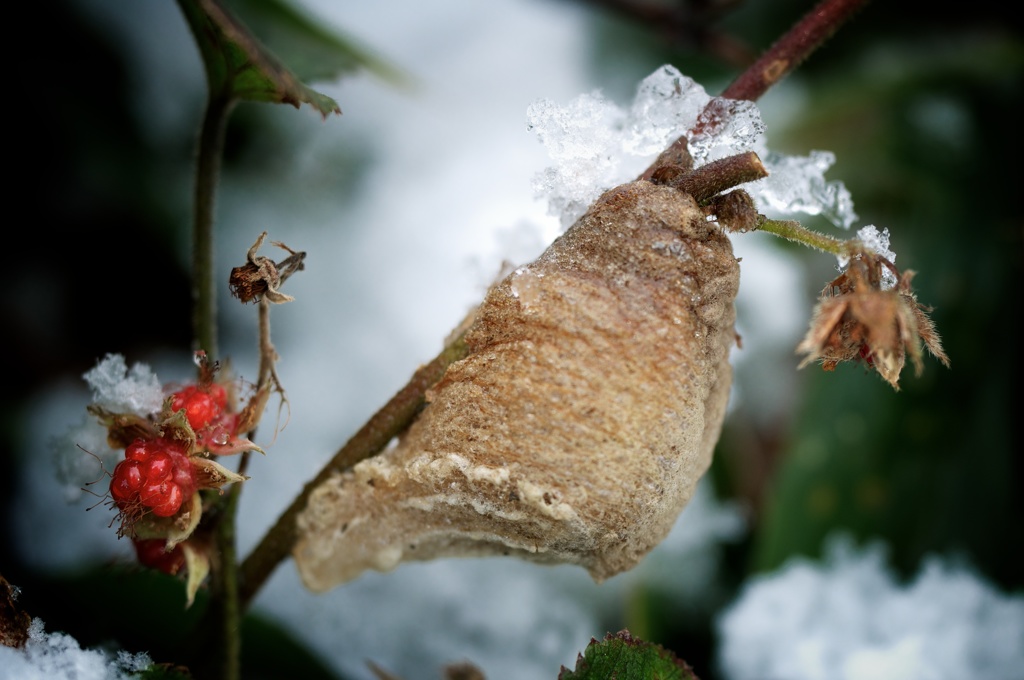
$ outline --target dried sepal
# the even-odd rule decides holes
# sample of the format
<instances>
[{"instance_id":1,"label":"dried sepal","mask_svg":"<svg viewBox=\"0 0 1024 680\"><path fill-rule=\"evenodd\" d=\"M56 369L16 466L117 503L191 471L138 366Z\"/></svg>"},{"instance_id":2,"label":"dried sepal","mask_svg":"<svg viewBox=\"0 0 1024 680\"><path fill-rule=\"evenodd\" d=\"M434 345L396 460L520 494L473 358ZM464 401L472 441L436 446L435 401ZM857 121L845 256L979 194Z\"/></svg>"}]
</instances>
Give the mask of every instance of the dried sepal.
<instances>
[{"instance_id":1,"label":"dried sepal","mask_svg":"<svg viewBox=\"0 0 1024 680\"><path fill-rule=\"evenodd\" d=\"M107 444L114 449L124 449L137 438L151 439L160 436L160 428L152 419L133 413L114 413L96 404L88 404L87 411L96 417L107 430Z\"/></svg>"},{"instance_id":2,"label":"dried sepal","mask_svg":"<svg viewBox=\"0 0 1024 680\"><path fill-rule=\"evenodd\" d=\"M211 562L208 549L204 546L196 546L193 541L187 541L181 545L185 557L186 579L186 609L191 606L200 587L210 572Z\"/></svg>"},{"instance_id":3,"label":"dried sepal","mask_svg":"<svg viewBox=\"0 0 1024 680\"><path fill-rule=\"evenodd\" d=\"M165 401L163 410L164 418L158 422L158 427L163 437L180 442L188 452L195 452L197 447L197 435L191 426L184 410L174 411L171 406L172 397L168 396Z\"/></svg>"},{"instance_id":4,"label":"dried sepal","mask_svg":"<svg viewBox=\"0 0 1024 680\"><path fill-rule=\"evenodd\" d=\"M175 515L164 518L158 517L150 513L145 514L137 518L132 525L130 534L131 538L150 539L158 538L167 540L167 551L172 550L174 546L190 537L199 524L202 514L202 500L199 493L194 493Z\"/></svg>"},{"instance_id":5,"label":"dried sepal","mask_svg":"<svg viewBox=\"0 0 1024 680\"><path fill-rule=\"evenodd\" d=\"M908 355L918 376L923 370L922 345L945 365L949 367L949 360L943 349L933 322L927 314L931 309L920 304L910 285L915 272L908 270L901 273L885 258L870 252L862 252L852 257L846 270L826 286L816 307L807 333L797 348L797 352L806 355L800 364L801 368L815 361L820 362L824 370L833 370L838 363L845 361L863 361L878 372L894 389L899 389L899 379ZM897 284L890 289L882 285L884 269L897 276Z\"/></svg>"},{"instance_id":6,"label":"dried sepal","mask_svg":"<svg viewBox=\"0 0 1024 680\"><path fill-rule=\"evenodd\" d=\"M197 488L221 489L225 484L247 481L249 477L232 471L211 459L196 456L191 460L196 477Z\"/></svg>"},{"instance_id":7,"label":"dried sepal","mask_svg":"<svg viewBox=\"0 0 1024 680\"><path fill-rule=\"evenodd\" d=\"M273 380L263 384L251 397L239 413L237 428L237 432L249 432L255 428L260 421L268 403L271 393L276 391L283 393L283 389Z\"/></svg>"}]
</instances>

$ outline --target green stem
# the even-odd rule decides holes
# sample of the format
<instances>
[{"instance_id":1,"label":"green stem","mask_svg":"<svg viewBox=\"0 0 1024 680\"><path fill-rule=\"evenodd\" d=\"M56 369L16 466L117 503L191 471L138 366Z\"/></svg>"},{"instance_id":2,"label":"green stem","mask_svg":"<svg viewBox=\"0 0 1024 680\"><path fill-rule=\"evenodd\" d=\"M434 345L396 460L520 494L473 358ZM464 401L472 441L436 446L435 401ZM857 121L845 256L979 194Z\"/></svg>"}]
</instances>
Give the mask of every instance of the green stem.
<instances>
[{"instance_id":1,"label":"green stem","mask_svg":"<svg viewBox=\"0 0 1024 680\"><path fill-rule=\"evenodd\" d=\"M217 358L216 305L213 235L215 196L219 175L227 122L235 101L231 98L211 96L206 109L199 140L196 173L194 213L193 218L192 282L193 304L193 331L194 349L203 349L212 360Z\"/></svg>"},{"instance_id":2,"label":"green stem","mask_svg":"<svg viewBox=\"0 0 1024 680\"><path fill-rule=\"evenodd\" d=\"M198 145L193 223L192 279L193 305L193 335L194 349L202 349L210 359L215 361L218 356L214 251L215 194L218 184L227 123L236 99L211 93L204 117ZM214 523L215 540L219 557L211 574L212 599L203 630L219 630L219 643L208 646L206 650L215 650L216 660L203 658L203 662L220 665L216 676L224 680L240 679L240 634L237 580L237 567L235 518L239 488L236 484L226 495L216 499L204 520Z\"/></svg>"},{"instance_id":3,"label":"green stem","mask_svg":"<svg viewBox=\"0 0 1024 680\"><path fill-rule=\"evenodd\" d=\"M242 484L233 484L226 494L226 499L217 529L217 542L220 558L220 567L216 573L218 580L218 597L214 605L219 611L222 646L219 650L221 657L222 680L238 680L241 676L241 639L240 630L241 614L238 587L238 572L236 538L236 515Z\"/></svg>"},{"instance_id":4,"label":"green stem","mask_svg":"<svg viewBox=\"0 0 1024 680\"><path fill-rule=\"evenodd\" d=\"M804 228L798 221L782 220L765 220L756 227L757 229L818 250L838 256L843 254L848 248L849 241L842 240Z\"/></svg>"},{"instance_id":5,"label":"green stem","mask_svg":"<svg viewBox=\"0 0 1024 680\"><path fill-rule=\"evenodd\" d=\"M407 428L425 404L426 391L442 377L448 366L466 356L469 350L460 336L448 345L429 363L419 368L407 384L398 392L350 439L303 489L241 565L239 587L239 602L243 610L249 605L252 599L279 564L289 556L297 536L296 519L305 508L311 492L333 474L343 471L379 452L395 437Z\"/></svg>"}]
</instances>

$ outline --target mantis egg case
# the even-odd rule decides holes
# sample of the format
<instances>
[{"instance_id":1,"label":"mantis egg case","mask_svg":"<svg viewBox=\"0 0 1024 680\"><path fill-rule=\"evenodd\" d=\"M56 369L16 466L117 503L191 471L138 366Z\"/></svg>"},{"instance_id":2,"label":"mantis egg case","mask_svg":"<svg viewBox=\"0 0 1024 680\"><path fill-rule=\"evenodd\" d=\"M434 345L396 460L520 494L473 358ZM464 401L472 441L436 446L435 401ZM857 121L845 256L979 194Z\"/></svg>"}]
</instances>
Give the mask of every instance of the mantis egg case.
<instances>
[{"instance_id":1,"label":"mantis egg case","mask_svg":"<svg viewBox=\"0 0 1024 680\"><path fill-rule=\"evenodd\" d=\"M739 268L727 236L701 212L692 197L673 188L639 180L608 191L534 262L513 272L489 290L465 333L469 356L452 364L427 396L427 405L395 446L332 477L315 489L298 521L298 538L293 555L302 579L309 589L323 592L370 569L389 570L403 561L459 556L514 555L541 563L579 563L597 582L633 567L668 533L709 464L722 426L731 380L728 353L735 340L734 325Z\"/></svg>"}]
</instances>

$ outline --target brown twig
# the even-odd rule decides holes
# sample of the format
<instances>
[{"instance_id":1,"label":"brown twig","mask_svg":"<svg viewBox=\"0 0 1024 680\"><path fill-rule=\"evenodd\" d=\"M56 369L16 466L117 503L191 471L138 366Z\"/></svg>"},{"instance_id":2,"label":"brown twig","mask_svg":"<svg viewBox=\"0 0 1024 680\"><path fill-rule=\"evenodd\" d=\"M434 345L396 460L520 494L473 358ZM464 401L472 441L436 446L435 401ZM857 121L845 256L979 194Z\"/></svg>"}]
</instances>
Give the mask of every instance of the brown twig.
<instances>
[{"instance_id":1,"label":"brown twig","mask_svg":"<svg viewBox=\"0 0 1024 680\"><path fill-rule=\"evenodd\" d=\"M711 24L725 13L736 6L737 2L689 2L684 5L642 0L582 0L588 4L609 10L627 19L638 23L659 34L670 43L678 45L689 45L694 49L712 56L733 67L746 68L754 61L756 54L740 40L724 32L712 28Z\"/></svg>"},{"instance_id":2,"label":"brown twig","mask_svg":"<svg viewBox=\"0 0 1024 680\"><path fill-rule=\"evenodd\" d=\"M858 10L869 0L822 0L757 60L730 84L719 96L725 99L755 101L797 67ZM642 174L642 178L649 179L662 163L662 157L686 149L689 138L697 134L708 134L711 130L699 123L688 134L678 139ZM715 119L702 116L699 120ZM714 99L709 107L715 105Z\"/></svg>"},{"instance_id":3,"label":"brown twig","mask_svg":"<svg viewBox=\"0 0 1024 680\"><path fill-rule=\"evenodd\" d=\"M753 152L746 152L711 162L695 170L677 173L675 166L664 166L654 173L651 180L657 183L674 187L692 196L700 205L722 192L745 183L766 177L768 173L758 156Z\"/></svg>"},{"instance_id":4,"label":"brown twig","mask_svg":"<svg viewBox=\"0 0 1024 680\"><path fill-rule=\"evenodd\" d=\"M288 557L297 536L296 519L306 505L310 493L331 475L345 470L379 452L396 436L405 430L425 404L425 392L440 379L449 365L466 356L468 350L460 337L447 345L437 357L417 370L408 383L383 407L338 451L327 465L309 482L241 565L239 577L239 602L243 611L280 562Z\"/></svg>"}]
</instances>

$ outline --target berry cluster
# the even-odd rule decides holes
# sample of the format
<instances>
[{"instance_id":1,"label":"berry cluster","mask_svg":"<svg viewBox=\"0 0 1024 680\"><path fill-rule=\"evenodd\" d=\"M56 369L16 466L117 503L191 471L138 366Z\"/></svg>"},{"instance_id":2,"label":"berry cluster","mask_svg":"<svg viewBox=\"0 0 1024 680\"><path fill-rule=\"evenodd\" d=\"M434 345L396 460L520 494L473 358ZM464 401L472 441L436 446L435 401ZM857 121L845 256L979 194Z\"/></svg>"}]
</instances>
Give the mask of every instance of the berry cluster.
<instances>
[{"instance_id":1,"label":"berry cluster","mask_svg":"<svg viewBox=\"0 0 1024 680\"><path fill-rule=\"evenodd\" d=\"M172 394L170 401L171 412L184 411L186 419L196 436L198 447L216 454L229 454L238 452L237 448L233 448L232 444L238 424L239 414L227 412L228 395L225 388L217 383L189 385Z\"/></svg>"},{"instance_id":2,"label":"berry cluster","mask_svg":"<svg viewBox=\"0 0 1024 680\"><path fill-rule=\"evenodd\" d=\"M132 514L147 508L157 517L169 517L177 513L186 499L190 499L196 488L195 472L181 442L160 437L155 439L137 438L126 448L124 460L115 467L110 487L110 493L117 506L124 512Z\"/></svg>"},{"instance_id":3,"label":"berry cluster","mask_svg":"<svg viewBox=\"0 0 1024 680\"><path fill-rule=\"evenodd\" d=\"M195 432L199 433L222 415L227 407L227 392L222 385L215 383L207 385L189 385L174 393L171 398L171 410L175 412L184 409L189 423Z\"/></svg>"},{"instance_id":4,"label":"berry cluster","mask_svg":"<svg viewBox=\"0 0 1024 680\"><path fill-rule=\"evenodd\" d=\"M158 410L115 412L94 403L89 409L107 429L107 440L112 447L123 447L124 455L111 472L107 498L117 510L118 536L130 538L139 564L172 575L187 575L187 592L190 605L210 568L210 531L199 531L206 503L201 491L220 491L225 485L244 481L249 478L218 463L219 457L262 450L242 434L254 428L270 393L268 389L258 390L241 411L237 410L231 383L216 380L217 365L207 361L204 353L196 353L196 362L200 369L197 382L164 387L162 405Z\"/></svg>"},{"instance_id":5,"label":"berry cluster","mask_svg":"<svg viewBox=\"0 0 1024 680\"><path fill-rule=\"evenodd\" d=\"M173 575L178 573L185 564L185 556L183 548L180 544L174 546L171 550L167 551L167 541L163 539L134 539L133 543L139 564Z\"/></svg>"}]
</instances>

